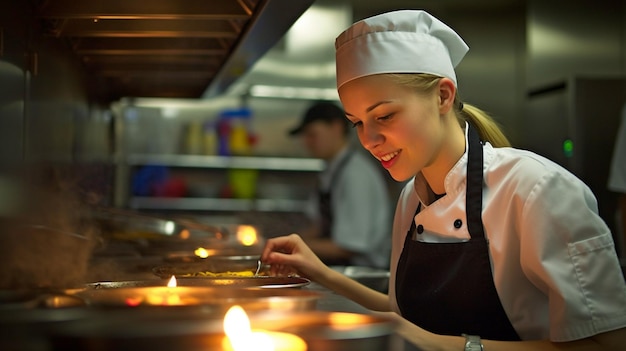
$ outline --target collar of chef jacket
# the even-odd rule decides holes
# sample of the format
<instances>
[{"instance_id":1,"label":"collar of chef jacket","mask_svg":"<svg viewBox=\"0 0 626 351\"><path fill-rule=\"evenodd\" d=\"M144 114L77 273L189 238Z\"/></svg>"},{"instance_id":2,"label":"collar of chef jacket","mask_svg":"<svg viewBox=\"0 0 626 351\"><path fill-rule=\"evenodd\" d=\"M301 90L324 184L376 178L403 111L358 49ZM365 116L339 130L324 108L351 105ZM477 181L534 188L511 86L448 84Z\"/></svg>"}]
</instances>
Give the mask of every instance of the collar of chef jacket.
<instances>
[{"instance_id":1,"label":"collar of chef jacket","mask_svg":"<svg viewBox=\"0 0 626 351\"><path fill-rule=\"evenodd\" d=\"M415 216L416 224L422 226L424 230L422 234L417 236L417 240L427 242L455 242L469 240L470 236L467 226L466 205L466 184L467 172L466 168L468 156L467 122L465 128L465 152L447 174L444 181L446 195L431 204L432 194L422 173L417 174L413 180L418 200L422 206L420 212ZM492 159L491 146L487 142L484 148L483 169ZM454 224L459 220L462 222L460 227Z\"/></svg>"}]
</instances>

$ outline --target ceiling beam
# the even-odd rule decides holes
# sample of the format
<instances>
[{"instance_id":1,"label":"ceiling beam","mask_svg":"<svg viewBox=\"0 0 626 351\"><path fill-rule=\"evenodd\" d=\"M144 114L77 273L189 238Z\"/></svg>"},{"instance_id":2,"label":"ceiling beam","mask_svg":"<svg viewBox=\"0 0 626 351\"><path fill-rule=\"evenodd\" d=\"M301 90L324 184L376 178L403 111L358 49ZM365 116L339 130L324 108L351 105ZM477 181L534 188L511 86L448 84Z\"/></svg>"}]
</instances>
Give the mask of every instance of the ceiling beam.
<instances>
[{"instance_id":1,"label":"ceiling beam","mask_svg":"<svg viewBox=\"0 0 626 351\"><path fill-rule=\"evenodd\" d=\"M246 20L251 16L235 1L211 0L186 0L182 1L160 0L139 1L135 0L87 0L83 1L69 0L50 0L45 2L40 11L39 16L43 18L88 19L167 19L171 20L180 19L231 19L236 18Z\"/></svg>"},{"instance_id":2,"label":"ceiling beam","mask_svg":"<svg viewBox=\"0 0 626 351\"><path fill-rule=\"evenodd\" d=\"M105 20L75 19L66 22L57 28L52 29L55 36L82 37L140 37L144 38L148 37L167 38L189 37L204 38L237 38L240 33L233 29L230 21L220 20Z\"/></svg>"}]
</instances>

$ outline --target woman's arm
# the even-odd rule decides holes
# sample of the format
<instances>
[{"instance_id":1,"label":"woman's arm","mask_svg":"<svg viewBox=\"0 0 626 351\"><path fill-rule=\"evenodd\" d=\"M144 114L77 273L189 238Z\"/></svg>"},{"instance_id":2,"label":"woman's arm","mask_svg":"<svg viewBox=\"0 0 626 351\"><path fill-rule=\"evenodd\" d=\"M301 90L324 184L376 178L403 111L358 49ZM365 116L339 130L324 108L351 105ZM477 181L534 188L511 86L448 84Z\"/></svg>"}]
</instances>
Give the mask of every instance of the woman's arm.
<instances>
[{"instance_id":1,"label":"woman's arm","mask_svg":"<svg viewBox=\"0 0 626 351\"><path fill-rule=\"evenodd\" d=\"M373 311L388 312L390 311L390 304L388 295L382 293L368 287L354 280L349 278L343 274L332 269L328 269L323 276L319 277L316 282L353 301Z\"/></svg>"},{"instance_id":2,"label":"woman's arm","mask_svg":"<svg viewBox=\"0 0 626 351\"><path fill-rule=\"evenodd\" d=\"M296 274L310 279L339 294L344 296L369 309L377 311L390 311L390 305L388 296L363 285L330 268L323 263L306 244L300 236L296 234L269 239L260 258L264 263L272 265L270 270L273 275L283 275Z\"/></svg>"}]
</instances>

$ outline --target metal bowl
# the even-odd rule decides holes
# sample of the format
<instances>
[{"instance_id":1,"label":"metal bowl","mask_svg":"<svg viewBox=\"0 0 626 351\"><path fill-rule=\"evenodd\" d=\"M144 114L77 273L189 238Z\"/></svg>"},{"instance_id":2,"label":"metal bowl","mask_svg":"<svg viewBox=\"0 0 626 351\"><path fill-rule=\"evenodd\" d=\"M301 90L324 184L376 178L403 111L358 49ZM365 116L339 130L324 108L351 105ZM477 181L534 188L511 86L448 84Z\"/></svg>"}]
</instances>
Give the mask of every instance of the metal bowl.
<instances>
[{"instance_id":1,"label":"metal bowl","mask_svg":"<svg viewBox=\"0 0 626 351\"><path fill-rule=\"evenodd\" d=\"M220 308L227 308L236 304L242 305L251 310L286 310L293 311L314 309L321 294L313 291L298 289L247 289L223 287L195 286L179 286L171 289L165 286L139 286L137 287L125 287L105 289L87 289L68 292L84 300L89 306L102 307L149 307L153 306L166 307L213 306Z\"/></svg>"},{"instance_id":2,"label":"metal bowl","mask_svg":"<svg viewBox=\"0 0 626 351\"><path fill-rule=\"evenodd\" d=\"M228 232L223 228L190 221L176 220L145 215L130 211L116 209L100 208L91 212L90 218L108 239L136 241L146 245L152 245L158 247L164 245L171 245L188 241L198 241L202 243L217 243L228 238Z\"/></svg>"},{"instance_id":3,"label":"metal bowl","mask_svg":"<svg viewBox=\"0 0 626 351\"><path fill-rule=\"evenodd\" d=\"M224 311L206 310L189 310L187 314L176 310L144 310L131 314L120 311L106 311L99 317L65 323L56 329L51 338L54 350L78 349L87 351L96 350L175 349L181 351L201 350L205 351L222 350ZM395 331L395 324L392 320L372 315L316 311L287 313L272 311L256 312L252 311L249 315L252 328L291 333L299 336L307 342L308 351L360 350L367 351L389 350L390 336Z\"/></svg>"},{"instance_id":4,"label":"metal bowl","mask_svg":"<svg viewBox=\"0 0 626 351\"><path fill-rule=\"evenodd\" d=\"M238 288L300 288L310 284L310 280L300 277L280 277L258 276L260 277L238 278L240 277L224 278L181 278L177 279L177 287L215 287ZM139 280L137 281L120 281L91 283L86 285L86 289L106 289L125 288L146 287L167 286L166 282L162 280Z\"/></svg>"},{"instance_id":5,"label":"metal bowl","mask_svg":"<svg viewBox=\"0 0 626 351\"><path fill-rule=\"evenodd\" d=\"M16 290L0 290L0 311L6 311L20 312L20 310L50 308L63 308L85 306L85 301L77 297L60 292L56 292L48 289L20 289Z\"/></svg>"},{"instance_id":6,"label":"metal bowl","mask_svg":"<svg viewBox=\"0 0 626 351\"><path fill-rule=\"evenodd\" d=\"M293 313L286 315L258 313L251 320L252 329L270 326L272 330L295 334L301 337L306 341L309 351L361 350L366 351L388 350L390 340L389 336L395 332L396 323L389 318L377 315L339 312L310 311L312 312Z\"/></svg>"},{"instance_id":7,"label":"metal bowl","mask_svg":"<svg viewBox=\"0 0 626 351\"><path fill-rule=\"evenodd\" d=\"M164 262L175 263L201 263L209 260L232 261L251 261L256 262L260 257L263 247L257 245L253 246L233 245L221 245L218 247L214 245L209 248L204 248L204 253L207 257L201 257L194 252L199 248L194 248L194 250L186 250L166 252L163 256Z\"/></svg>"}]
</instances>

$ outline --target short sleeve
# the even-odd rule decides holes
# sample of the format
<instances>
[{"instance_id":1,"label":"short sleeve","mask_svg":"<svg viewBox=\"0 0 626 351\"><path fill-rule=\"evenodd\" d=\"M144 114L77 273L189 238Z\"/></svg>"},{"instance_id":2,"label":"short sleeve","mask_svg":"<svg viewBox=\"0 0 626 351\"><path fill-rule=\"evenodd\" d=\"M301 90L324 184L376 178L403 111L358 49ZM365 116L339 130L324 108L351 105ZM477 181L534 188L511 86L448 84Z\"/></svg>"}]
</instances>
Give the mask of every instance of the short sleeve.
<instances>
[{"instance_id":1,"label":"short sleeve","mask_svg":"<svg viewBox=\"0 0 626 351\"><path fill-rule=\"evenodd\" d=\"M618 326L626 325L626 285L620 270L611 234L607 226L597 214L597 206L595 198L589 188L572 176L556 172L548 172L543 176L530 193L524 206L521 236L520 240L522 268L529 280L548 297L550 332L550 339L554 341L568 341L586 337L614 329Z\"/></svg>"}]
</instances>

